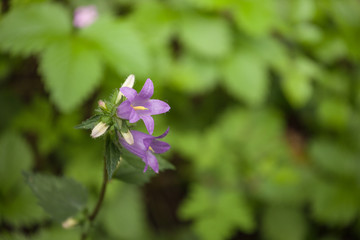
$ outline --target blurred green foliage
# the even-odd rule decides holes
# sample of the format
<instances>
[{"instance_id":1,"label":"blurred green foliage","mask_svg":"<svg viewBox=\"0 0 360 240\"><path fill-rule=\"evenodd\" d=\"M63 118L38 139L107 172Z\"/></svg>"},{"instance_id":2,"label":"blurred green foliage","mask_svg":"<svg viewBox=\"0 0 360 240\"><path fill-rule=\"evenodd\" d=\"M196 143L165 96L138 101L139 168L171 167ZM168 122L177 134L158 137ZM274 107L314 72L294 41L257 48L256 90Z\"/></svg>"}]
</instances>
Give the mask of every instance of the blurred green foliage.
<instances>
[{"instance_id":1,"label":"blurred green foliage","mask_svg":"<svg viewBox=\"0 0 360 240\"><path fill-rule=\"evenodd\" d=\"M167 155L178 169L161 174L151 183L148 175L143 175L125 161L121 174L127 174L129 182L145 184L142 188L112 181L93 239L255 239L278 240L329 239L360 239L360 70L360 2L356 0L182 0L131 0L89 1L2 0L0 26L0 131L0 239L78 239L79 229L63 230L40 209L20 173L32 170L68 176L82 182L89 190L90 204L94 204L101 179L102 167L102 141L90 139L87 132L72 128L89 116L98 99L104 98L112 89L119 87L127 75L134 73L136 77L135 88L139 88L148 77L155 83L155 98L166 99L172 108L165 117L156 119L155 136L170 126L171 130L167 139L173 150ZM72 13L77 6L95 4L100 12L96 23L84 29L75 29L72 25ZM148 193L160 186L170 193L177 189L182 193L176 200ZM163 199L157 208L152 209L153 200ZM172 228L167 229L165 222L172 222ZM175 219L165 217L176 214Z\"/></svg>"}]
</instances>

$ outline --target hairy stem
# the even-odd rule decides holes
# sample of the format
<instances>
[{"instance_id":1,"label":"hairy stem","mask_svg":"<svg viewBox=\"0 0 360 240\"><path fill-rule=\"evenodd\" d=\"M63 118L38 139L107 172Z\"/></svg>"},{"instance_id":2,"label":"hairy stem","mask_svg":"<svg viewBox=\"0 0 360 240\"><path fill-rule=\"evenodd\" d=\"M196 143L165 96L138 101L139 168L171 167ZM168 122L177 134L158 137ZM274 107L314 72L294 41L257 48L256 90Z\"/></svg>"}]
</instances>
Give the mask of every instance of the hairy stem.
<instances>
[{"instance_id":1,"label":"hairy stem","mask_svg":"<svg viewBox=\"0 0 360 240\"><path fill-rule=\"evenodd\" d=\"M90 215L88 217L89 225L91 226L99 211L102 205L106 191L108 181L108 177L106 167L106 161L104 158L104 164L103 177L103 181L100 194L96 205L94 209ZM90 228L89 228L83 232L81 236L81 240L85 240L87 238L88 234Z\"/></svg>"}]
</instances>

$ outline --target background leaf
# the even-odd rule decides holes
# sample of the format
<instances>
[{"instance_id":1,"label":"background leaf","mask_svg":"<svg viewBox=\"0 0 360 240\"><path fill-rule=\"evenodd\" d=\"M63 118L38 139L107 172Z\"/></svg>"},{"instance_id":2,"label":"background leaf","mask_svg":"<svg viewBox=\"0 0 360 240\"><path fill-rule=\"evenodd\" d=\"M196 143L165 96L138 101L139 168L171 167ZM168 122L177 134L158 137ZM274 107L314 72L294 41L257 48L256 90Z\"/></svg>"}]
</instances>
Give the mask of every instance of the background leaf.
<instances>
[{"instance_id":1,"label":"background leaf","mask_svg":"<svg viewBox=\"0 0 360 240\"><path fill-rule=\"evenodd\" d=\"M40 205L48 214L56 220L61 222L74 215L83 209L87 201L87 192L85 188L80 184L71 179L57 177L48 175L28 173L24 173L25 180L30 187L34 194L37 198Z\"/></svg>"},{"instance_id":2,"label":"background leaf","mask_svg":"<svg viewBox=\"0 0 360 240\"><path fill-rule=\"evenodd\" d=\"M44 77L45 83L50 93L50 97L61 111L66 112L70 112L80 105L85 98L93 91L95 87L99 84L102 72L102 65L99 57L95 51L83 40L79 38L71 38L53 44L45 50L42 56L40 64L40 70Z\"/></svg>"},{"instance_id":3,"label":"background leaf","mask_svg":"<svg viewBox=\"0 0 360 240\"><path fill-rule=\"evenodd\" d=\"M68 36L71 30L71 23L68 11L60 5L53 3L44 3L42 4L31 4L26 6L15 8L14 11L10 11L5 17L1 19L0 26L0 47L5 50L17 54L28 55L43 50L48 47L51 43L60 41Z\"/></svg>"}]
</instances>

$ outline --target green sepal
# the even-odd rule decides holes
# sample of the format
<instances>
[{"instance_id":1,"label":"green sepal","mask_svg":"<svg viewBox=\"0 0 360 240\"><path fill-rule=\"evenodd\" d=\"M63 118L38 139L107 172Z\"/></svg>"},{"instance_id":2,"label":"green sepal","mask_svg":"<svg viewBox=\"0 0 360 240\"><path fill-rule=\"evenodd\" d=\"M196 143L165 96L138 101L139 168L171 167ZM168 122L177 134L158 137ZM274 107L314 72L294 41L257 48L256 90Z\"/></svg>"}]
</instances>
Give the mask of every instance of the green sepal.
<instances>
[{"instance_id":1,"label":"green sepal","mask_svg":"<svg viewBox=\"0 0 360 240\"><path fill-rule=\"evenodd\" d=\"M113 174L117 167L118 163L120 160L121 152L119 146L114 142L116 139L116 137L109 134L108 134L105 141L105 155L106 167L108 178L108 180L111 180Z\"/></svg>"},{"instance_id":2,"label":"green sepal","mask_svg":"<svg viewBox=\"0 0 360 240\"><path fill-rule=\"evenodd\" d=\"M86 204L88 197L87 190L79 183L74 180L62 177L58 177L49 175L41 174L37 174L28 172L24 172L23 174L26 182L32 190L33 194L37 197L39 205L52 217L57 221L61 222L83 210Z\"/></svg>"},{"instance_id":3,"label":"green sepal","mask_svg":"<svg viewBox=\"0 0 360 240\"><path fill-rule=\"evenodd\" d=\"M101 116L99 115L95 115L93 116L88 119L84 121L80 124L74 127L77 129L93 129L100 120Z\"/></svg>"}]
</instances>

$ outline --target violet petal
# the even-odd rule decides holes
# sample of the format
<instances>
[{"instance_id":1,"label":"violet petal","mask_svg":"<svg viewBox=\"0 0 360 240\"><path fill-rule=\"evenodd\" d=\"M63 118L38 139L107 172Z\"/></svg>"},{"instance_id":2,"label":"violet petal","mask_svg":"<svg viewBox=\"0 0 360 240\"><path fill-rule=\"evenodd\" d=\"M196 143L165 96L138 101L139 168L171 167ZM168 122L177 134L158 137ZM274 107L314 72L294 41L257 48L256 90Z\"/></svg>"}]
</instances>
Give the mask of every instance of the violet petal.
<instances>
[{"instance_id":1,"label":"violet petal","mask_svg":"<svg viewBox=\"0 0 360 240\"><path fill-rule=\"evenodd\" d=\"M166 131L164 133L159 136L155 137L156 139L160 139L165 137L165 135L166 137L169 132L169 128L170 130L169 126Z\"/></svg>"},{"instance_id":2,"label":"violet petal","mask_svg":"<svg viewBox=\"0 0 360 240\"><path fill-rule=\"evenodd\" d=\"M136 111L132 108L131 109L130 115L129 117L129 121L130 123L134 123L138 121L140 118L140 117Z\"/></svg>"},{"instance_id":3,"label":"violet petal","mask_svg":"<svg viewBox=\"0 0 360 240\"><path fill-rule=\"evenodd\" d=\"M148 100L146 104L143 106L150 110L150 114L153 115L161 114L169 111L170 110L170 106L165 102L160 100L152 99L150 100Z\"/></svg>"},{"instance_id":4,"label":"violet petal","mask_svg":"<svg viewBox=\"0 0 360 240\"><path fill-rule=\"evenodd\" d=\"M139 96L143 99L148 99L152 97L154 90L153 81L152 83L151 79L147 79L147 80L144 85L142 89L139 94Z\"/></svg>"},{"instance_id":5,"label":"violet petal","mask_svg":"<svg viewBox=\"0 0 360 240\"><path fill-rule=\"evenodd\" d=\"M128 100L127 100L123 102L117 107L117 115L119 118L128 119L130 118L130 114L133 109L131 106L131 102Z\"/></svg>"},{"instance_id":6,"label":"violet petal","mask_svg":"<svg viewBox=\"0 0 360 240\"><path fill-rule=\"evenodd\" d=\"M154 128L154 121L152 117L150 116L140 116L140 117L143 121L146 127L146 128L150 134L153 134Z\"/></svg>"},{"instance_id":7,"label":"violet petal","mask_svg":"<svg viewBox=\"0 0 360 240\"><path fill-rule=\"evenodd\" d=\"M163 153L169 150L170 149L170 145L168 143L161 141L157 140L153 140L155 141L152 141L151 145L150 145L154 152L154 153L159 154Z\"/></svg>"},{"instance_id":8,"label":"violet petal","mask_svg":"<svg viewBox=\"0 0 360 240\"><path fill-rule=\"evenodd\" d=\"M152 151L147 151L146 156L146 160L148 165L157 173L159 172L159 166L158 162L156 158L151 152Z\"/></svg>"},{"instance_id":9,"label":"violet petal","mask_svg":"<svg viewBox=\"0 0 360 240\"><path fill-rule=\"evenodd\" d=\"M121 89L120 87L120 92L128 99L132 102L137 95L136 89L135 91L133 88L126 87L122 87Z\"/></svg>"}]
</instances>

